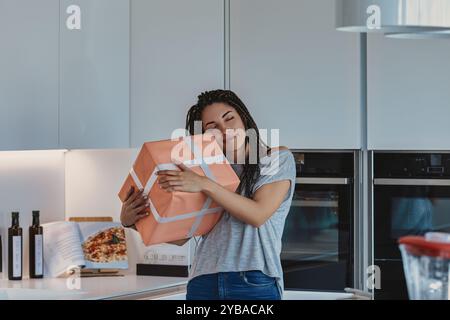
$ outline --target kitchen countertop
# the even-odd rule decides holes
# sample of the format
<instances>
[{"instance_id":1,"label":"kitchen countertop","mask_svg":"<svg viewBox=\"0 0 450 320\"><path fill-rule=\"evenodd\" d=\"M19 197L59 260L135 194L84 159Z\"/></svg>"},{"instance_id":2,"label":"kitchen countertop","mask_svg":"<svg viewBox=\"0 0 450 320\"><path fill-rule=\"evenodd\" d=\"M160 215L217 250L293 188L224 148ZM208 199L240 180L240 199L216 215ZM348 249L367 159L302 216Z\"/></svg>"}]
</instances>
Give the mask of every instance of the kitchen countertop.
<instances>
[{"instance_id":1,"label":"kitchen countertop","mask_svg":"<svg viewBox=\"0 0 450 320\"><path fill-rule=\"evenodd\" d=\"M37 299L56 300L114 300L141 299L184 300L187 282L187 278L180 278L126 275L119 277L98 277L71 279L59 278L33 279L26 279L19 281L0 280L0 300L33 300ZM333 300L352 299L353 294L347 293L304 291L284 291L284 300ZM76 287L76 289L68 289L72 287Z\"/></svg>"},{"instance_id":2,"label":"kitchen countertop","mask_svg":"<svg viewBox=\"0 0 450 320\"><path fill-rule=\"evenodd\" d=\"M71 279L57 278L35 279L26 279L19 281L0 280L0 300L5 299L44 299L55 300L88 299L92 300L109 299L151 299L160 297L165 295L181 293L186 291L187 278L158 277L150 276L144 276L127 275L120 277L98 277ZM74 287L78 289L68 289Z\"/></svg>"}]
</instances>

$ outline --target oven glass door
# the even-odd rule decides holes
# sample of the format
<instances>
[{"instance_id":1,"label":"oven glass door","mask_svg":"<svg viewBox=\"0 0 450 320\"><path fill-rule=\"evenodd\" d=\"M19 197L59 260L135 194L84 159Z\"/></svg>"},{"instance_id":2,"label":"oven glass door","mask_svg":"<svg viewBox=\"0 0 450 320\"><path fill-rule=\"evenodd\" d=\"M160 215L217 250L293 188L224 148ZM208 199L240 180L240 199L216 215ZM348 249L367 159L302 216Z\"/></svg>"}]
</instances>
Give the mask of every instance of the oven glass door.
<instances>
[{"instance_id":1,"label":"oven glass door","mask_svg":"<svg viewBox=\"0 0 450 320\"><path fill-rule=\"evenodd\" d=\"M325 290L341 290L352 285L353 268L352 223L353 201L353 185L349 179L339 178L324 179L318 178L298 178L291 209L286 220L282 241L283 242L281 258L284 271L285 289Z\"/></svg>"},{"instance_id":2,"label":"oven glass door","mask_svg":"<svg viewBox=\"0 0 450 320\"><path fill-rule=\"evenodd\" d=\"M375 199L374 204L374 229L375 245L374 249L375 259L401 259L401 255L398 247L398 239L403 236L412 235L423 235L428 232L432 231L443 232L450 232L450 186L436 185L437 184L443 184L444 180L434 179L411 182L407 180L396 179L399 181L385 179L389 183L398 185L383 185L382 182L375 183L374 192ZM409 185L415 183L423 185Z\"/></svg>"}]
</instances>

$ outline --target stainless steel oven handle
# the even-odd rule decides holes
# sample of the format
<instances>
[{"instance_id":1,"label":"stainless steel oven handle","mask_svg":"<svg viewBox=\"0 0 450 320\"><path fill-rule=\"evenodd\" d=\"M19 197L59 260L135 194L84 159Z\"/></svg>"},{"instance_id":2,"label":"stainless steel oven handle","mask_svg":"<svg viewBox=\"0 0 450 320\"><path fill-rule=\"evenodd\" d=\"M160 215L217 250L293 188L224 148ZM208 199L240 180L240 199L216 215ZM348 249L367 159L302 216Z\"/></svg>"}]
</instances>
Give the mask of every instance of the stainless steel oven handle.
<instances>
[{"instance_id":1,"label":"stainless steel oven handle","mask_svg":"<svg viewBox=\"0 0 450 320\"><path fill-rule=\"evenodd\" d=\"M351 178L319 178L299 177L301 178L296 178L296 184L305 184L324 185L347 185L351 184L352 180Z\"/></svg>"},{"instance_id":2,"label":"stainless steel oven handle","mask_svg":"<svg viewBox=\"0 0 450 320\"><path fill-rule=\"evenodd\" d=\"M385 186L450 186L450 179L398 179L380 178L376 178L378 179L374 179L374 185Z\"/></svg>"}]
</instances>

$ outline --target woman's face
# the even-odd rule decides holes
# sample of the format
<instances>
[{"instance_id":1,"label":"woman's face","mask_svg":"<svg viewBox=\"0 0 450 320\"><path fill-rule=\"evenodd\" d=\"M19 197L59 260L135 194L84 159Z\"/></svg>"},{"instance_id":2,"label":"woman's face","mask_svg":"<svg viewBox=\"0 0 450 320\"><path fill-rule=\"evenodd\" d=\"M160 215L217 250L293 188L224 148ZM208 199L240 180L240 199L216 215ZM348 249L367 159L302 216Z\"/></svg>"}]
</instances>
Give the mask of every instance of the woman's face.
<instances>
[{"instance_id":1,"label":"woman's face","mask_svg":"<svg viewBox=\"0 0 450 320\"><path fill-rule=\"evenodd\" d=\"M222 147L225 152L227 151L227 146L233 145L232 152L242 147L245 140L245 126L240 116L234 108L224 103L213 103L205 108L202 113L202 123L204 131L216 131L215 133L211 132L217 136L217 132L221 132L222 138L219 144L222 143Z\"/></svg>"}]
</instances>

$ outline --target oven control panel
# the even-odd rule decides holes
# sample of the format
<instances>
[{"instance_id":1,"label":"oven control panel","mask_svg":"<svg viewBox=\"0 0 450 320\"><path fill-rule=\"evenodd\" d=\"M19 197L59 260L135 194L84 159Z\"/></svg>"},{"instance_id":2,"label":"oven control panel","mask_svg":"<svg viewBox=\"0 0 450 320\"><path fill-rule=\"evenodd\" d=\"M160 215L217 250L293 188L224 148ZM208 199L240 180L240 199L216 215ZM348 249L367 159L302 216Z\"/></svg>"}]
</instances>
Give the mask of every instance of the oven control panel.
<instances>
[{"instance_id":1,"label":"oven control panel","mask_svg":"<svg viewBox=\"0 0 450 320\"><path fill-rule=\"evenodd\" d=\"M450 153L374 153L374 172L377 178L429 178L446 178L450 177Z\"/></svg>"}]
</instances>

